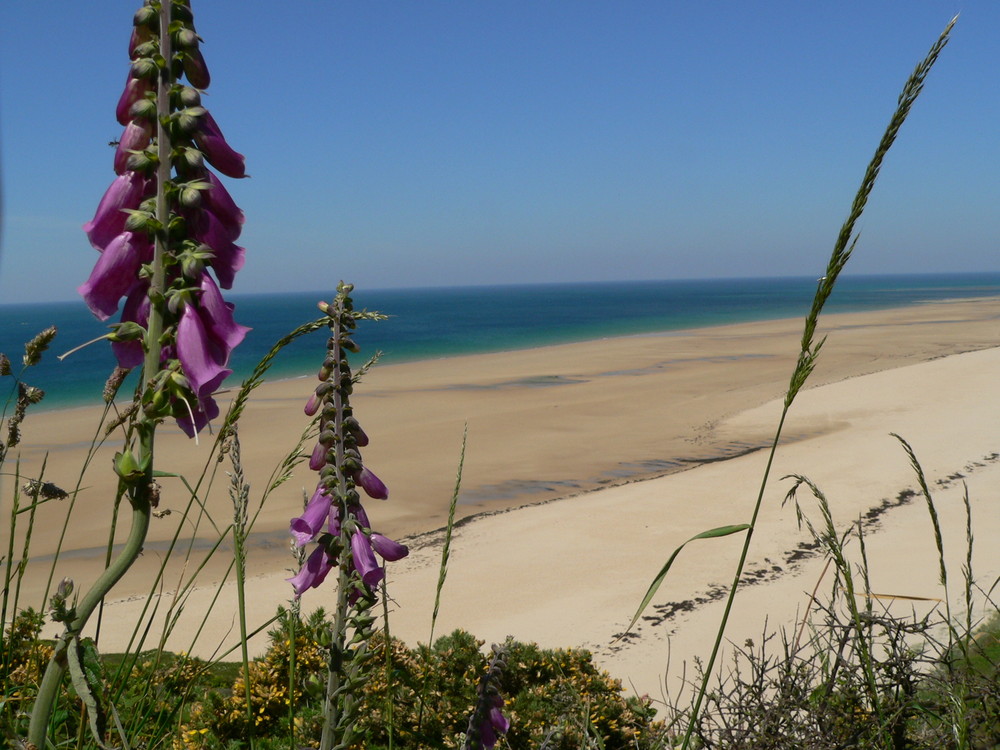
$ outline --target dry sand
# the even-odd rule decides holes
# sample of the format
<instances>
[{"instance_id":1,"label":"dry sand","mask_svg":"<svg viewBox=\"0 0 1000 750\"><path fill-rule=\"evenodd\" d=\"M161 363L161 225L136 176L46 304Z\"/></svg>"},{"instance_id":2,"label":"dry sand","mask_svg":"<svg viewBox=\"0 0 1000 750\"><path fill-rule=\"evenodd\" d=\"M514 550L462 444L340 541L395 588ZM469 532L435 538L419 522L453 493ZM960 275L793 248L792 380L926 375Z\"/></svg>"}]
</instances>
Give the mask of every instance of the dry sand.
<instances>
[{"instance_id":1,"label":"dry sand","mask_svg":"<svg viewBox=\"0 0 1000 750\"><path fill-rule=\"evenodd\" d=\"M798 347L800 320L780 320L375 368L356 391L355 412L372 439L364 459L390 486L391 500L367 504L374 526L385 534L410 537L411 557L389 567L393 633L411 642L427 640L444 522L466 423L469 435L459 513L474 518L457 528L437 634L460 626L491 642L510 634L550 646L588 646L608 670L638 692L660 696L669 653L675 682L683 661L706 654L722 607L714 596L730 580L739 551L738 537L698 542L687 548L632 637L616 642L656 571L676 546L705 528L747 521L766 461L765 445L773 433ZM813 378L792 409L754 538L749 569L761 582L742 591L728 635L736 643L760 635L766 617L772 626L793 623L822 571L822 559L807 554L791 508L780 506L790 472L806 474L824 489L842 526L916 485L905 455L889 432L901 433L915 448L935 490L956 580L965 550L961 475L968 484L979 540L974 569L987 586L1000 574L1000 559L991 542L1000 532L999 402L991 395L1000 363L996 299L940 302L906 309L825 316L821 333L830 335ZM874 590L890 594L941 597L927 509L913 502L886 510L868 525ZM265 503L256 521L248 566L251 627L266 620L289 595L287 525L315 481L302 466ZM307 426L301 408L315 381L307 379L269 383L259 389L241 425L243 460L252 487L252 509L275 463ZM181 520L188 496L179 480L165 479L160 509L173 513L155 521L143 559L113 591L104 615L102 641L107 651L126 646L167 543L179 525L188 538L194 523ZM83 479L55 577L72 576L81 586L98 574L112 498L110 443L103 447ZM96 423L95 409L77 409L32 415L25 425L21 472L30 476L49 450L46 478L71 489ZM199 640L192 641L232 555L224 547L204 569L167 646L205 655L236 642L234 587L227 583ZM200 564L214 531L230 523L227 464L210 464L217 476L189 563L178 553L160 588L158 624L182 578ZM38 605L69 501L47 504L38 515L21 603ZM196 480L208 452L169 428L158 441L158 467ZM303 596L304 608L331 604L330 592L320 589ZM9 503L12 481L5 477L0 498Z\"/></svg>"}]
</instances>

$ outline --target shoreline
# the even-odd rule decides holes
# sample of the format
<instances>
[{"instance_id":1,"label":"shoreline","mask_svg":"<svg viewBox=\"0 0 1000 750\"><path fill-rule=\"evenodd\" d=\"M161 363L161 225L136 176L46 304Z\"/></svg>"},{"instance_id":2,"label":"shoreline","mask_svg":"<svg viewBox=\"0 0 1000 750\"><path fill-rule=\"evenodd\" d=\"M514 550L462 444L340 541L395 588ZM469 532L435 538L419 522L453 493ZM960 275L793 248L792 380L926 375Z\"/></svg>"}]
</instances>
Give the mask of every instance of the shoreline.
<instances>
[{"instance_id":1,"label":"shoreline","mask_svg":"<svg viewBox=\"0 0 1000 750\"><path fill-rule=\"evenodd\" d=\"M540 516L571 539L581 515L634 513L632 495L646 496L656 486L687 486L697 477L729 476L738 467L755 465L775 426L774 400L784 394L801 334L800 317L617 338L500 353L390 365L372 370L355 393L355 412L372 439L364 460L390 487L390 501L365 503L376 531L415 542L410 558L390 566L390 578L405 577L407 590L419 591L430 568L436 579L435 536L441 534L455 481L463 424L470 426L456 536L506 540L500 570L512 567L510 558L552 543L538 538L531 519ZM840 313L823 316L819 335L831 334L809 387L800 394L854 387L871 376L896 378L898 391L926 364L954 363L960 351L992 356L1000 310L995 297L974 300L938 301L873 313ZM308 422L301 410L311 388L297 378L265 383L250 400L241 431L243 458L251 484L251 514L274 457L273 446L296 440ZM249 554L251 585L263 604L287 601L286 569L295 565L288 551L287 524L316 480L301 466L261 509ZM108 444L94 460L75 509L65 554L79 589L100 567L109 513L107 467L115 446ZM94 406L27 416L21 470L29 475L48 447L61 461L51 463L46 478L69 489L75 481L55 474L82 457L80 442L93 432ZM113 609L144 598L185 507L182 487L165 479L162 507L174 515L155 520L145 556L111 594ZM852 431L853 412L819 409L789 423L780 453L805 454ZM39 509L23 601L37 607L50 567L42 558L50 553L68 506L53 502ZM157 447L165 469L177 470L194 480L208 448L182 439L177 428L166 426ZM206 506L213 522L223 529L233 514L226 493L226 465L212 464L216 486ZM671 506L672 515L691 516L693 533L710 527L723 496L707 504ZM230 555L222 553L208 563L197 583L200 592L225 576ZM168 566L160 591L182 589L188 579L182 552ZM564 645L599 644L606 638L575 626L561 630ZM474 588L457 595L464 613L493 610ZM607 607L609 581L595 578L581 597ZM622 567L648 582L648 559L640 565L631 548ZM536 608L518 636L530 641L546 611ZM468 575L492 576L474 557ZM644 499L639 503L653 519L664 510ZM420 610L420 600L394 595L401 605ZM465 580L461 563L456 556L450 577ZM11 498L11 479L2 477L1 498ZM476 630L476 616L467 627L479 637L504 637ZM203 559L193 551L186 566L196 568ZM594 530L583 532L576 545L593 540ZM210 535L200 534L196 546L203 549ZM53 573L56 581L66 574L64 565ZM217 622L209 631L217 634L227 629ZM721 518L719 526L741 519Z\"/></svg>"},{"instance_id":2,"label":"shoreline","mask_svg":"<svg viewBox=\"0 0 1000 750\"><path fill-rule=\"evenodd\" d=\"M769 317L733 322L728 322L683 328L671 328L627 333L589 338L578 338L524 347L516 347L465 352L456 354L451 353L428 357L412 357L405 354L403 361L380 364L379 369L427 363L446 363L451 360L483 356L512 356L522 352L532 352L562 346L589 345L612 340L647 337L680 336L734 326L748 326L805 319L804 315L785 317ZM827 312L824 317L847 315L877 315L883 312L890 312L943 304L964 303L985 303L1000 301L1000 293L993 295L934 299L911 302L901 306L886 305L850 311ZM34 408L36 414L77 409L92 408L94 404L92 398L89 403L76 403L49 405L44 401ZM265 382L272 384L281 384L309 378L313 375L310 370L299 374L283 374ZM235 375L229 383L219 394L236 392L240 386Z\"/></svg>"}]
</instances>

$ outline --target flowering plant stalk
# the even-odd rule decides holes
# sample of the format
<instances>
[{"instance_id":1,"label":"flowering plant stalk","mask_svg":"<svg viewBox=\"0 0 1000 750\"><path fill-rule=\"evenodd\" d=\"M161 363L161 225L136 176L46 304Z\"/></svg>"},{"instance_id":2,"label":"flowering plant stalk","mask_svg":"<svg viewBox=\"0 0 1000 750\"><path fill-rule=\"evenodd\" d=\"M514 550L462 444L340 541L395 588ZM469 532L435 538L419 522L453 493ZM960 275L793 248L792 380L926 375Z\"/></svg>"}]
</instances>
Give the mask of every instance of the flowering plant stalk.
<instances>
[{"instance_id":1,"label":"flowering plant stalk","mask_svg":"<svg viewBox=\"0 0 1000 750\"><path fill-rule=\"evenodd\" d=\"M354 287L341 281L333 303L320 302L320 309L327 317L330 330L325 361L319 371L320 384L304 409L307 415L319 418L319 436L308 465L320 474L316 490L301 516L291 519L290 531L298 547L315 541L316 546L297 575L289 579L297 598L309 589L320 586L334 566L338 571L337 602L331 634L324 725L320 746L321 750L346 747L351 741L359 690L369 656L367 644L374 631L371 609L375 602L375 590L386 574L374 554L392 562L408 555L408 548L374 531L360 501L359 486L370 498L388 499L388 488L362 462L360 451L370 441L353 414L350 402L354 381L346 353L359 351L351 336L359 318L377 319L383 317L375 313L354 311L350 293Z\"/></svg>"},{"instance_id":2,"label":"flowering plant stalk","mask_svg":"<svg viewBox=\"0 0 1000 750\"><path fill-rule=\"evenodd\" d=\"M477 702L469 722L462 745L462 750L493 750L498 740L498 735L505 735L510 728L510 723L501 710L505 704L500 693L500 685L512 645L513 638L509 635L502 646L493 644L491 648L492 654L486 669L477 686Z\"/></svg>"},{"instance_id":3,"label":"flowering plant stalk","mask_svg":"<svg viewBox=\"0 0 1000 750\"><path fill-rule=\"evenodd\" d=\"M65 625L42 680L29 724L29 746L44 747L49 721L65 670L71 670L75 689L87 706L93 732L103 742L100 709L78 667L82 629L106 594L134 563L142 548L160 489L153 479L153 449L156 426L170 417L192 438L220 413L212 395L229 373L229 356L249 329L234 323L233 305L224 301L218 288L228 289L243 263L244 249L234 244L242 229L243 215L217 177L210 172L205 161L229 177L245 177L244 158L227 145L213 117L201 106L200 93L210 82L188 0L147 0L135 15L129 45L130 71L115 114L124 129L113 160L116 177L100 202L93 219L83 226L91 245L101 254L89 278L78 290L94 314L104 321L116 312L124 297L121 319L108 336L121 369L143 368L134 416L126 429L125 448L114 457L120 492L132 507L132 525L123 549L78 603L60 608L60 619Z\"/></svg>"}]
</instances>

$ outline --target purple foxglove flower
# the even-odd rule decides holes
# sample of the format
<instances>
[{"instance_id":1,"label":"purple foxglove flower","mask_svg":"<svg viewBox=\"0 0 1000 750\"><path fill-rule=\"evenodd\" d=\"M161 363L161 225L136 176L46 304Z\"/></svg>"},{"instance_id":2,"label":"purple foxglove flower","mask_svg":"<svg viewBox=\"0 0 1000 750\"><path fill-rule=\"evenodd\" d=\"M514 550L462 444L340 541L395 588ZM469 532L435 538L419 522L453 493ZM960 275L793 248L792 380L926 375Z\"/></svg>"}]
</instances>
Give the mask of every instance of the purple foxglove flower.
<instances>
[{"instance_id":1,"label":"purple foxglove flower","mask_svg":"<svg viewBox=\"0 0 1000 750\"><path fill-rule=\"evenodd\" d=\"M480 725L479 732L481 746L487 750L492 750L495 746L498 739L496 733L490 723L487 721Z\"/></svg>"},{"instance_id":2,"label":"purple foxglove flower","mask_svg":"<svg viewBox=\"0 0 1000 750\"><path fill-rule=\"evenodd\" d=\"M136 280L129 292L122 310L121 322L133 322L145 327L148 322L150 303L148 296L149 283L142 280ZM137 340L113 342L111 346L121 368L130 369L141 366L144 359L144 350L141 342Z\"/></svg>"},{"instance_id":3,"label":"purple foxglove flower","mask_svg":"<svg viewBox=\"0 0 1000 750\"><path fill-rule=\"evenodd\" d=\"M388 561L398 561L408 555L408 547L388 538L381 534L377 533L372 533L370 539L373 550L384 559Z\"/></svg>"},{"instance_id":4,"label":"purple foxglove flower","mask_svg":"<svg viewBox=\"0 0 1000 750\"><path fill-rule=\"evenodd\" d=\"M200 397L210 395L232 371L225 367L229 352L223 351L212 341L194 304L189 303L185 307L177 327L176 342L177 356L194 392Z\"/></svg>"},{"instance_id":5,"label":"purple foxglove flower","mask_svg":"<svg viewBox=\"0 0 1000 750\"><path fill-rule=\"evenodd\" d=\"M140 120L133 120L126 127L119 141L114 158L114 171L119 175L124 174L131 151L139 151L144 149L150 144L152 133L152 126L149 122Z\"/></svg>"},{"instance_id":6,"label":"purple foxglove flower","mask_svg":"<svg viewBox=\"0 0 1000 750\"><path fill-rule=\"evenodd\" d=\"M503 704L502 699L499 700L500 705L492 707L489 712L489 720L492 727L498 732L505 733L509 730L510 724L509 720L503 715L500 709Z\"/></svg>"},{"instance_id":7,"label":"purple foxglove flower","mask_svg":"<svg viewBox=\"0 0 1000 750\"><path fill-rule=\"evenodd\" d=\"M365 528L371 529L371 525L364 508L360 505L349 507L349 512L352 513L360 525Z\"/></svg>"},{"instance_id":8,"label":"purple foxglove flower","mask_svg":"<svg viewBox=\"0 0 1000 750\"><path fill-rule=\"evenodd\" d=\"M244 213L236 204L223 184L215 174L207 169L203 178L211 185L210 189L203 192L204 203L221 222L229 226L236 225L243 225L245 221ZM231 238L235 241L235 237Z\"/></svg>"},{"instance_id":9,"label":"purple foxglove flower","mask_svg":"<svg viewBox=\"0 0 1000 750\"><path fill-rule=\"evenodd\" d=\"M318 411L320 404L320 397L314 392L310 397L304 409L304 413L308 416L314 416Z\"/></svg>"},{"instance_id":10,"label":"purple foxglove flower","mask_svg":"<svg viewBox=\"0 0 1000 750\"><path fill-rule=\"evenodd\" d=\"M297 598L307 590L319 586L332 568L333 564L324 547L318 546L310 555L305 564L296 576L287 579L293 586Z\"/></svg>"},{"instance_id":11,"label":"purple foxglove flower","mask_svg":"<svg viewBox=\"0 0 1000 750\"><path fill-rule=\"evenodd\" d=\"M313 450L308 464L310 469L314 471L320 471L326 464L326 459L328 448L321 443L317 443Z\"/></svg>"},{"instance_id":12,"label":"purple foxglove flower","mask_svg":"<svg viewBox=\"0 0 1000 750\"><path fill-rule=\"evenodd\" d=\"M126 126L131 119L130 111L133 105L138 101L144 98L146 94L152 90L152 82L145 79L138 79L133 77L130 72L125 88L119 100L116 110L116 116L118 121L122 126Z\"/></svg>"},{"instance_id":13,"label":"purple foxglove flower","mask_svg":"<svg viewBox=\"0 0 1000 750\"><path fill-rule=\"evenodd\" d=\"M93 247L100 251L104 250L112 240L123 232L127 218L126 209L136 209L145 197L148 181L141 175L135 172L127 172L114 180L103 196L92 220L84 225L84 230Z\"/></svg>"},{"instance_id":14,"label":"purple foxglove flower","mask_svg":"<svg viewBox=\"0 0 1000 750\"><path fill-rule=\"evenodd\" d=\"M364 447L369 444L369 439L366 433L359 426L351 429L351 432L355 438L357 446Z\"/></svg>"},{"instance_id":15,"label":"purple foxglove flower","mask_svg":"<svg viewBox=\"0 0 1000 750\"><path fill-rule=\"evenodd\" d=\"M204 274L200 284L202 293L198 303L200 316L209 335L225 353L223 364L228 364L229 355L234 348L240 344L251 329L236 323L233 317L235 305L224 300L217 286L210 276Z\"/></svg>"},{"instance_id":16,"label":"purple foxglove flower","mask_svg":"<svg viewBox=\"0 0 1000 750\"><path fill-rule=\"evenodd\" d=\"M333 508L329 516L329 520L327 528L327 532L334 536L339 537L341 530L341 524L339 516L339 508Z\"/></svg>"},{"instance_id":17,"label":"purple foxglove flower","mask_svg":"<svg viewBox=\"0 0 1000 750\"><path fill-rule=\"evenodd\" d=\"M214 119L209 112L205 112L200 118L199 128L194 137L199 149L203 152L208 162L224 175L234 178L241 178L246 177L245 166L245 157L230 147Z\"/></svg>"},{"instance_id":18,"label":"purple foxglove flower","mask_svg":"<svg viewBox=\"0 0 1000 750\"><path fill-rule=\"evenodd\" d=\"M209 87L211 81L210 74L202 54L198 48L194 47L184 51L183 66L185 74L193 87L200 89L205 89Z\"/></svg>"},{"instance_id":19,"label":"purple foxglove flower","mask_svg":"<svg viewBox=\"0 0 1000 750\"><path fill-rule=\"evenodd\" d=\"M229 242L219 247L212 246L213 256L211 265L214 270L219 286L224 289L231 289L236 273L243 267L245 260L245 248Z\"/></svg>"},{"instance_id":20,"label":"purple foxglove flower","mask_svg":"<svg viewBox=\"0 0 1000 750\"><path fill-rule=\"evenodd\" d=\"M152 37L152 31L145 25L134 26L130 39L128 49L129 58L133 60L137 58L136 51L137 47L149 41Z\"/></svg>"},{"instance_id":21,"label":"purple foxglove flower","mask_svg":"<svg viewBox=\"0 0 1000 750\"><path fill-rule=\"evenodd\" d=\"M326 494L324 486L320 485L316 490L301 516L291 519L290 524L290 531L295 540L296 546L301 547L313 540L323 527L329 523L332 505L332 498Z\"/></svg>"},{"instance_id":22,"label":"purple foxglove flower","mask_svg":"<svg viewBox=\"0 0 1000 750\"><path fill-rule=\"evenodd\" d=\"M187 407L179 406L175 407L175 417L178 425L187 436L192 438L220 414L220 410L217 404L211 396L198 397L198 402L190 406L195 419L188 414ZM225 376L219 380L220 384Z\"/></svg>"},{"instance_id":23,"label":"purple foxglove flower","mask_svg":"<svg viewBox=\"0 0 1000 750\"><path fill-rule=\"evenodd\" d=\"M483 747L489 750L495 747L498 738L497 733L505 734L509 729L509 721L505 718L500 710L503 704L502 699L498 696L494 696L494 706L490 708L486 718L479 727L480 741Z\"/></svg>"},{"instance_id":24,"label":"purple foxglove flower","mask_svg":"<svg viewBox=\"0 0 1000 750\"><path fill-rule=\"evenodd\" d=\"M371 498L384 500L388 498L388 490L386 486L375 474L364 466L354 477L356 484L362 488Z\"/></svg>"},{"instance_id":25,"label":"purple foxglove flower","mask_svg":"<svg viewBox=\"0 0 1000 750\"><path fill-rule=\"evenodd\" d=\"M370 540L362 531L358 530L352 534L351 543L352 555L355 568L361 577L363 582L370 588L376 586L384 576L384 572L375 559Z\"/></svg>"},{"instance_id":26,"label":"purple foxglove flower","mask_svg":"<svg viewBox=\"0 0 1000 750\"><path fill-rule=\"evenodd\" d=\"M153 248L147 237L131 232L123 232L109 243L95 265L87 281L77 289L93 313L101 320L105 320L117 311L119 300L130 292L136 280L140 265L152 260Z\"/></svg>"},{"instance_id":27,"label":"purple foxglove flower","mask_svg":"<svg viewBox=\"0 0 1000 750\"><path fill-rule=\"evenodd\" d=\"M188 223L192 235L197 239L213 248L226 246L234 242L239 236L242 230L242 224L237 222L228 223L220 220L210 208L206 206L199 210L191 213Z\"/></svg>"}]
</instances>

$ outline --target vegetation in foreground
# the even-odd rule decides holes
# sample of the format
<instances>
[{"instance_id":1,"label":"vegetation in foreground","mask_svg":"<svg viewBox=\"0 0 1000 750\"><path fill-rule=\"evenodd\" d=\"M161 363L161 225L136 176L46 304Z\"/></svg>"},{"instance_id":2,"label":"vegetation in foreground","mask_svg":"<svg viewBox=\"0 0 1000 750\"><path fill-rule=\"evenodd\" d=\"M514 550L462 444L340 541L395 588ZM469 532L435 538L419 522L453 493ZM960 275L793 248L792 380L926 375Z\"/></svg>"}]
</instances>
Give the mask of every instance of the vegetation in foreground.
<instances>
[{"instance_id":1,"label":"vegetation in foreground","mask_svg":"<svg viewBox=\"0 0 1000 750\"><path fill-rule=\"evenodd\" d=\"M1000 614L950 648L941 638L943 622L870 613L858 634L842 599L819 609L819 625L797 644L788 633L763 633L760 641L743 643L728 669L717 675L696 723L694 747L763 749L876 747L923 749L1000 747ZM316 747L323 719L324 669L329 631L328 615L319 609L303 621L283 610L266 654L252 662L249 711L241 662L208 662L186 655L154 651L103 656L94 666L106 679L108 707L130 737L131 747L232 749L253 746L264 749ZM512 641L507 644L502 686L511 729L498 746L516 748L635 750L674 747L691 712L690 702L632 697L582 649L548 649ZM361 688L357 733L350 748L417 748L431 750L460 746L475 701L468 688L484 670L483 642L460 630L412 650L394 638L387 654L384 634L373 638L370 669ZM24 733L26 716L52 645L38 638L43 617L25 609L6 630L2 648L6 678L0 711L0 725L8 742ZM96 748L85 732L85 710L67 678L63 688L64 709L55 716L55 732L64 747ZM874 693L868 679L861 643L880 644L881 652L873 661Z\"/></svg>"}]
</instances>

